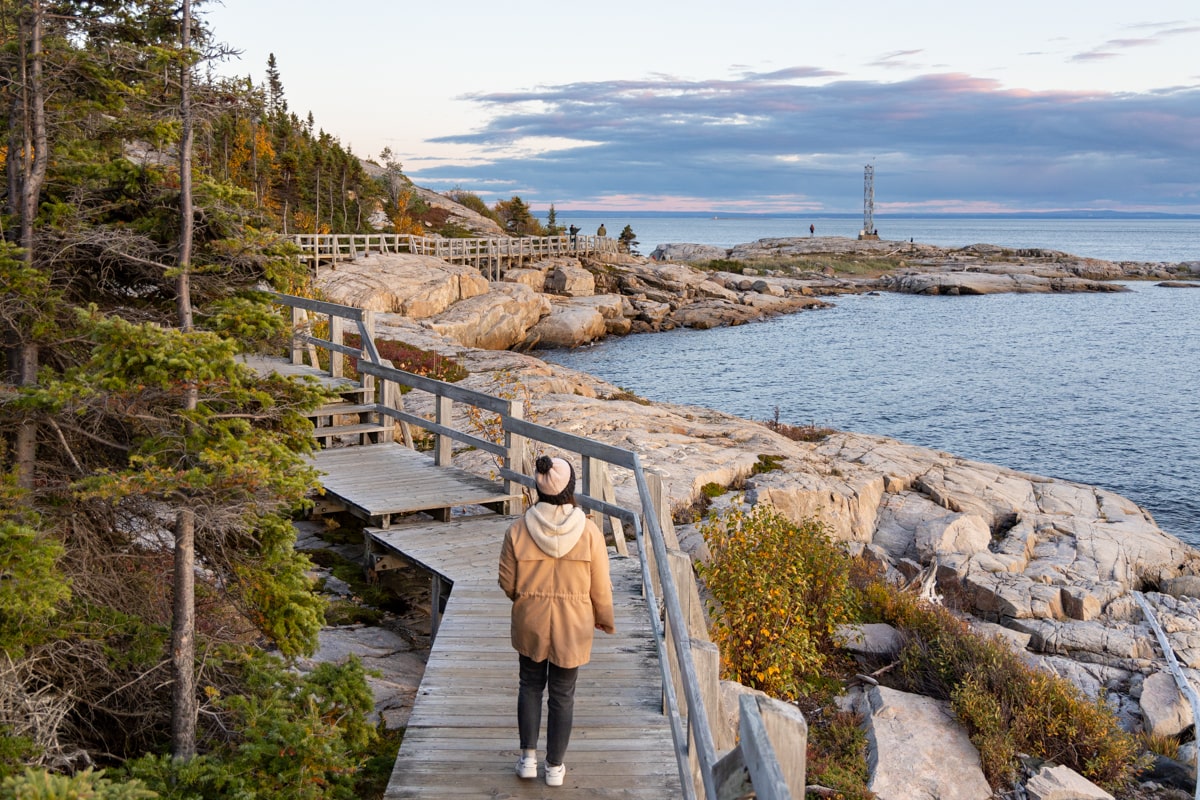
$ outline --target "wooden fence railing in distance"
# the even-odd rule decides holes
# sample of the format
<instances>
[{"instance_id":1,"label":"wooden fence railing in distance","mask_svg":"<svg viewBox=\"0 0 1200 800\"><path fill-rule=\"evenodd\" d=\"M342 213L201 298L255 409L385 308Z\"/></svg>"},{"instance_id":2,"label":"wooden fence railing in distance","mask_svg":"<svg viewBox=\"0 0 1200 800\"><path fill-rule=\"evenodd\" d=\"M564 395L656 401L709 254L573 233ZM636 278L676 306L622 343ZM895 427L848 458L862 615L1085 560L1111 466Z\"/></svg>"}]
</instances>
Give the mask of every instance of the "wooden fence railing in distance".
<instances>
[{"instance_id":1,"label":"wooden fence railing in distance","mask_svg":"<svg viewBox=\"0 0 1200 800\"><path fill-rule=\"evenodd\" d=\"M424 237L405 234L376 233L372 234L296 234L293 239L300 249L300 259L315 264L354 260L369 253L406 253L433 256L452 263L469 264L489 273L489 277L498 279L501 265L521 264L555 256L574 256L620 252L619 240L606 237L582 235L573 236L464 238Z\"/></svg>"}]
</instances>

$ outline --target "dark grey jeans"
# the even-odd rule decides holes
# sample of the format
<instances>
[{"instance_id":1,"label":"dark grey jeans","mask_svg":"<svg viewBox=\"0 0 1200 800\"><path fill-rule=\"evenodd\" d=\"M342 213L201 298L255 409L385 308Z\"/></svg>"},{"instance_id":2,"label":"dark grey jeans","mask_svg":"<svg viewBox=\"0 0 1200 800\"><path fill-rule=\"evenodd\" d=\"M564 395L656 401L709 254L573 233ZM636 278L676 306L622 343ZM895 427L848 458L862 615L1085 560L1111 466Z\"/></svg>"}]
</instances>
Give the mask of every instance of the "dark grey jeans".
<instances>
[{"instance_id":1,"label":"dark grey jeans","mask_svg":"<svg viewBox=\"0 0 1200 800\"><path fill-rule=\"evenodd\" d=\"M518 724L522 750L535 750L537 746L541 716L543 695L548 683L549 687L547 731L547 763L557 766L562 763L572 730L574 698L578 668L565 669L555 665L548 660L537 662L522 655L518 658L520 665L518 707Z\"/></svg>"}]
</instances>

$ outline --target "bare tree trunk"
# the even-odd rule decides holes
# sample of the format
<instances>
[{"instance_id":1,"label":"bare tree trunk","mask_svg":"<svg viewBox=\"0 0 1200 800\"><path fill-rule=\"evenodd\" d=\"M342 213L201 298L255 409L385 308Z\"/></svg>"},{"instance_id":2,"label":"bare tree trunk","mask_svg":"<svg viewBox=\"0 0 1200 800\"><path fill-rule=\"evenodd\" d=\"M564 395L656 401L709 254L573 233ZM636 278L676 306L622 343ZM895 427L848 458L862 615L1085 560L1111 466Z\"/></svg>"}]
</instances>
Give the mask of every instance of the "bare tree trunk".
<instances>
[{"instance_id":1,"label":"bare tree trunk","mask_svg":"<svg viewBox=\"0 0 1200 800\"><path fill-rule=\"evenodd\" d=\"M193 329L193 319L190 292L190 268L194 228L192 186L192 155L194 131L190 98L191 65L190 60L190 29L191 25L190 0L183 0L181 41L182 59L180 78L181 104L180 108L182 131L179 153L180 185L180 223L178 297L179 322L182 330L189 331Z\"/></svg>"},{"instance_id":2,"label":"bare tree trunk","mask_svg":"<svg viewBox=\"0 0 1200 800\"><path fill-rule=\"evenodd\" d=\"M174 564L172 638L173 698L172 709L172 749L174 759L184 761L192 759L196 753L197 702L195 684L195 543L195 515L184 496L177 514L174 535ZM190 0L183 0L181 35L181 107L182 138L180 145L180 223L178 301L180 328L186 332L193 329L189 274L194 228L191 172L193 124L190 102L190 31L191 23ZM187 390L185 409L192 412L198 406L198 389L193 383Z\"/></svg>"},{"instance_id":3,"label":"bare tree trunk","mask_svg":"<svg viewBox=\"0 0 1200 800\"><path fill-rule=\"evenodd\" d=\"M20 218L20 241L26 263L33 266L35 253L35 223L48 162L48 137L45 113L45 93L43 80L42 27L43 12L41 0L28 0L20 19L22 56L23 133L18 211ZM14 443L18 485L31 490L35 485L37 442L37 423L28 419L19 426ZM38 345L27 332L16 332L15 360L21 386L36 384L39 358Z\"/></svg>"},{"instance_id":4,"label":"bare tree trunk","mask_svg":"<svg viewBox=\"0 0 1200 800\"><path fill-rule=\"evenodd\" d=\"M184 507L178 510L174 530L174 587L172 634L172 664L173 680L172 713L172 751L174 759L187 761L196 755L196 726L198 705L196 697L195 662L194 551L195 514L191 508Z\"/></svg>"}]
</instances>

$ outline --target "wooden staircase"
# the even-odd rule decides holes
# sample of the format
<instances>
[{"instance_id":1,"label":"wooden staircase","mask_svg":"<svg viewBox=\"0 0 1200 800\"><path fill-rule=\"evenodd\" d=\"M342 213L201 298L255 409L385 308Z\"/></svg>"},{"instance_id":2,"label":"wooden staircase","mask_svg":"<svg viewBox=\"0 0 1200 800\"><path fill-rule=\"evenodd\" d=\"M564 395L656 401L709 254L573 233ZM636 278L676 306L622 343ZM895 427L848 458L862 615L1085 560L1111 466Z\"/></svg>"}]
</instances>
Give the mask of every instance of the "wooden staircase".
<instances>
[{"instance_id":1,"label":"wooden staircase","mask_svg":"<svg viewBox=\"0 0 1200 800\"><path fill-rule=\"evenodd\" d=\"M373 387L345 386L338 389L340 399L316 409L308 414L314 425L314 435L322 449L338 444L372 444L384 441L383 433L389 428L383 424L374 401L368 394L374 392Z\"/></svg>"}]
</instances>

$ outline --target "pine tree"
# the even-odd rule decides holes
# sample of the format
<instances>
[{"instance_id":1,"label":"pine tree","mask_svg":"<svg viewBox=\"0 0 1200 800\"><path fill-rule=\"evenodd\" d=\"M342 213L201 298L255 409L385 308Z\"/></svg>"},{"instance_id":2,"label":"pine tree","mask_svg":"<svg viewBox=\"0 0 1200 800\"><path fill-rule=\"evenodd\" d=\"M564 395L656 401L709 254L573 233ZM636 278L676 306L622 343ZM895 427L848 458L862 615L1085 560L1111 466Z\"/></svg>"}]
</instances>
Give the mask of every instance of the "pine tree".
<instances>
[{"instance_id":1,"label":"pine tree","mask_svg":"<svg viewBox=\"0 0 1200 800\"><path fill-rule=\"evenodd\" d=\"M274 53L269 53L267 67L267 110L273 114L283 114L287 112L287 106L280 74Z\"/></svg>"},{"instance_id":2,"label":"pine tree","mask_svg":"<svg viewBox=\"0 0 1200 800\"><path fill-rule=\"evenodd\" d=\"M636 235L629 224L626 224L618 237L619 246L622 252L631 252L636 253L636 247L639 243L636 238Z\"/></svg>"},{"instance_id":3,"label":"pine tree","mask_svg":"<svg viewBox=\"0 0 1200 800\"><path fill-rule=\"evenodd\" d=\"M21 581L16 593L0 580L0 647L12 663L0 705L34 692L62 703L61 727L53 738L69 753L88 752L105 761L168 749L185 758L202 743L236 758L239 734L207 712L199 717L208 734L196 736L195 702L213 713L215 698L185 685L197 662L172 636L170 598L176 598L176 632L203 651L206 682L228 698L252 688L238 654L264 640L289 657L312 649L322 618L320 599L312 595L289 516L313 483L300 457L313 443L305 412L320 400L318 391L283 380L259 380L234 359L239 349L281 337L286 323L255 288L295 289L306 279L282 239L269 231L290 214L270 218L281 186L294 214L309 213L320 197L322 225L352 225L351 192L380 192L336 139L316 136L295 115L271 114L247 82L203 82L194 54L214 51L203 25L188 25L191 5L153 2L60 3L44 14L41 0L0 1L0 117L9 128L7 232L0 246L0 324L6 347L0 387L0 573ZM54 759L63 753L32 753L0 722L0 777L22 757ZM195 578L200 606L170 581ZM21 455L22 429L35 431L37 448ZM0 706L0 720L18 719L20 711ZM318 194L314 169L324 165ZM186 557L193 546L200 573ZM177 680L164 680L174 661Z\"/></svg>"}]
</instances>

